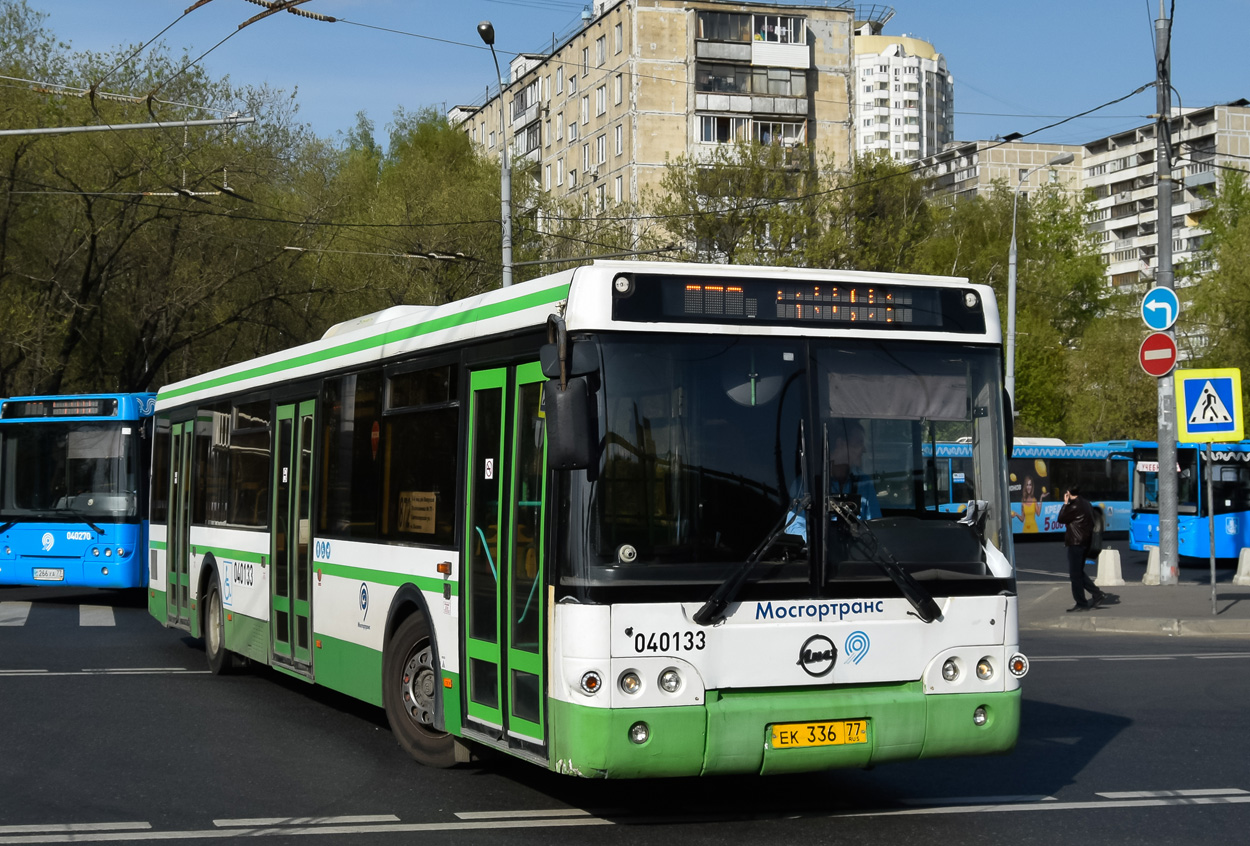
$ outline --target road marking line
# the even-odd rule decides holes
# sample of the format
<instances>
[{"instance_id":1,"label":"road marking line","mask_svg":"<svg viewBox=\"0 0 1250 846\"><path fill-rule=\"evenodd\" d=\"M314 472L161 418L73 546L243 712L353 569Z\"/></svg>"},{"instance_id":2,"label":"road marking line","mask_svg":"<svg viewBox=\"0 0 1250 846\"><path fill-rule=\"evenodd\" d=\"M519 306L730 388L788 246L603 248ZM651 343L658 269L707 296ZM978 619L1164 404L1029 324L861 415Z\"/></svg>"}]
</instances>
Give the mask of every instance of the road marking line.
<instances>
[{"instance_id":1,"label":"road marking line","mask_svg":"<svg viewBox=\"0 0 1250 846\"><path fill-rule=\"evenodd\" d=\"M1108 661L1169 661L1176 660L1176 656L1169 656L1159 655L1157 656L1111 656L1101 657L1097 660Z\"/></svg>"},{"instance_id":2,"label":"road marking line","mask_svg":"<svg viewBox=\"0 0 1250 846\"><path fill-rule=\"evenodd\" d=\"M1075 656L1063 655L1061 656L1029 656L1030 662L1067 662L1081 660L1131 660L1136 659L1140 656L1118 655L1081 655ZM1168 659L1182 659L1186 658L1201 659L1234 658L1250 658L1250 653L1241 652L1239 653L1169 653L1152 656L1141 660Z\"/></svg>"},{"instance_id":3,"label":"road marking line","mask_svg":"<svg viewBox=\"0 0 1250 846\"><path fill-rule=\"evenodd\" d=\"M111 627L116 625L114 610L111 606L79 605L79 625L85 627Z\"/></svg>"},{"instance_id":4,"label":"road marking line","mask_svg":"<svg viewBox=\"0 0 1250 846\"><path fill-rule=\"evenodd\" d=\"M0 605L0 626L24 626L30 612L32 603L28 601L2 601Z\"/></svg>"},{"instance_id":5,"label":"road marking line","mask_svg":"<svg viewBox=\"0 0 1250 846\"><path fill-rule=\"evenodd\" d=\"M1005 796L959 797L942 797L907 799L901 800L902 804L931 806L936 805L985 805L1030 802L1051 802L1058 801L1055 797L1047 795L1009 795Z\"/></svg>"},{"instance_id":6,"label":"road marking line","mask_svg":"<svg viewBox=\"0 0 1250 846\"><path fill-rule=\"evenodd\" d=\"M1226 789L1206 789L1159 791L1139 791L1099 793L1095 795L1109 799L1137 799L1152 798L1175 797L1216 796L1250 795L1246 790L1234 788Z\"/></svg>"},{"instance_id":7,"label":"road marking line","mask_svg":"<svg viewBox=\"0 0 1250 846\"><path fill-rule=\"evenodd\" d=\"M299 817L279 818L229 819L213 820L213 825L221 827L230 827L245 826L252 827L306 825L321 825L362 823L401 822L396 815L356 815L351 816Z\"/></svg>"},{"instance_id":8,"label":"road marking line","mask_svg":"<svg viewBox=\"0 0 1250 846\"><path fill-rule=\"evenodd\" d=\"M590 817L589 812L581 809L571 808L567 809L539 810L504 811L462 812L458 812L454 815L463 820L480 820L567 817Z\"/></svg>"},{"instance_id":9,"label":"road marking line","mask_svg":"<svg viewBox=\"0 0 1250 846\"><path fill-rule=\"evenodd\" d=\"M1092 801L1019 803L995 805L917 808L856 812L830 815L837 818L848 817L904 816L1034 811L1083 810L1098 809L1159 807L1178 807L1199 805L1239 804L1250 803L1250 795L1242 796L1220 796L1123 800L1098 800Z\"/></svg>"},{"instance_id":10,"label":"road marking line","mask_svg":"<svg viewBox=\"0 0 1250 846\"><path fill-rule=\"evenodd\" d=\"M35 833L39 834L53 832L92 832L150 830L151 824L146 822L92 823L70 824L17 825L0 826L0 835Z\"/></svg>"},{"instance_id":11,"label":"road marking line","mask_svg":"<svg viewBox=\"0 0 1250 846\"><path fill-rule=\"evenodd\" d=\"M586 818L446 822L434 823L388 823L369 825L334 825L284 828L262 827L218 828L198 830L151 831L118 833L102 832L60 833L63 829L43 828L47 833L9 837L0 835L0 846L11 844L131 842L169 840L213 839L219 841L229 838L251 838L260 836L351 835L356 834L446 832L500 829L557 828L613 825L611 821L595 817Z\"/></svg>"},{"instance_id":12,"label":"road marking line","mask_svg":"<svg viewBox=\"0 0 1250 846\"><path fill-rule=\"evenodd\" d=\"M1063 586L1056 586L1045 592L1041 595L1030 601L1030 604L1035 604L1048 598L1056 592L1061 590Z\"/></svg>"}]
</instances>

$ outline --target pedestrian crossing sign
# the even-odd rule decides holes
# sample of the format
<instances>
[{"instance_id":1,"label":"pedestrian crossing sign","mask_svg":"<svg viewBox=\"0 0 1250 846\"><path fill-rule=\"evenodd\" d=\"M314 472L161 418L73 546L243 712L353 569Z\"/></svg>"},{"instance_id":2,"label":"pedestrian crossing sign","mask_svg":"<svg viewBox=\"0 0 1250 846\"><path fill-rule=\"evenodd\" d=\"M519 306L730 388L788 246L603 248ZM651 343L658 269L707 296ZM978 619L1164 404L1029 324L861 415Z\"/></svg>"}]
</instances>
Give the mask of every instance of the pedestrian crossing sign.
<instances>
[{"instance_id":1,"label":"pedestrian crossing sign","mask_svg":"<svg viewBox=\"0 0 1250 846\"><path fill-rule=\"evenodd\" d=\"M1175 370L1175 386L1178 415L1178 441L1188 443L1240 441L1244 436L1240 375L1238 368L1213 369Z\"/></svg>"}]
</instances>

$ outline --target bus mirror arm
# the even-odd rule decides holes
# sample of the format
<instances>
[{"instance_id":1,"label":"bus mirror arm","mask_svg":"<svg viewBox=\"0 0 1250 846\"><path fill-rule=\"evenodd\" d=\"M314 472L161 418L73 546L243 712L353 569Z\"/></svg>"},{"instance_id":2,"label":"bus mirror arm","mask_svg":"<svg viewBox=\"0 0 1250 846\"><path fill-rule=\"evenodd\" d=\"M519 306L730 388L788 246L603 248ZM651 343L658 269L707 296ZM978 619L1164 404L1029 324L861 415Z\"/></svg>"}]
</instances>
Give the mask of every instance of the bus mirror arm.
<instances>
[{"instance_id":1,"label":"bus mirror arm","mask_svg":"<svg viewBox=\"0 0 1250 846\"><path fill-rule=\"evenodd\" d=\"M969 500L963 515L957 522L971 527L982 541L984 540L984 529L990 509L990 503L986 500Z\"/></svg>"},{"instance_id":2,"label":"bus mirror arm","mask_svg":"<svg viewBox=\"0 0 1250 846\"><path fill-rule=\"evenodd\" d=\"M810 495L804 494L793 499L789 508L756 548L730 575L713 593L691 618L700 626L714 625L724 620L724 611L737 595L757 563L783 533L797 515L805 513L810 505L811 499Z\"/></svg>"}]
</instances>

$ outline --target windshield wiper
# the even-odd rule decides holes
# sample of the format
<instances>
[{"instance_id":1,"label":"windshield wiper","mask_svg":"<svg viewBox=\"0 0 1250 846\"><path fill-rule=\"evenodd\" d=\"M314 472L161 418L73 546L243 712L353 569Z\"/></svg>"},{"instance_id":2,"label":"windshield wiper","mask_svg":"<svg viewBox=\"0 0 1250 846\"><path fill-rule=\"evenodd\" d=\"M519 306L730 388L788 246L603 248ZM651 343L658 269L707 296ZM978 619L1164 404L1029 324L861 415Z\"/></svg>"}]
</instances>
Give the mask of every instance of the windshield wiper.
<instances>
[{"instance_id":1,"label":"windshield wiper","mask_svg":"<svg viewBox=\"0 0 1250 846\"><path fill-rule=\"evenodd\" d=\"M724 619L724 611L747 581L750 573L761 558L773 545L792 521L809 508L811 495L805 494L792 500L787 511L758 546L713 593L692 618L698 625L712 625Z\"/></svg>"},{"instance_id":2,"label":"windshield wiper","mask_svg":"<svg viewBox=\"0 0 1250 846\"><path fill-rule=\"evenodd\" d=\"M713 593L694 615L692 619L699 625L716 624L724 619L724 611L746 583L750 574L758 562L784 532L791 522L807 512L811 502L810 488L807 483L806 466L805 431L802 421L800 421L798 450L802 483L801 494L792 499L788 509L777 523L756 548Z\"/></svg>"},{"instance_id":3,"label":"windshield wiper","mask_svg":"<svg viewBox=\"0 0 1250 846\"><path fill-rule=\"evenodd\" d=\"M74 508L66 507L59 507L55 509L55 513L67 513L79 518L98 534L104 534L104 530L89 519L86 513Z\"/></svg>"},{"instance_id":4,"label":"windshield wiper","mask_svg":"<svg viewBox=\"0 0 1250 846\"><path fill-rule=\"evenodd\" d=\"M888 549L881 545L875 534L865 521L861 519L855 504L826 497L827 509L838 516L838 525L873 563L877 564L895 583L923 621L929 624L941 616L940 608L930 594L905 571L901 567Z\"/></svg>"}]
</instances>

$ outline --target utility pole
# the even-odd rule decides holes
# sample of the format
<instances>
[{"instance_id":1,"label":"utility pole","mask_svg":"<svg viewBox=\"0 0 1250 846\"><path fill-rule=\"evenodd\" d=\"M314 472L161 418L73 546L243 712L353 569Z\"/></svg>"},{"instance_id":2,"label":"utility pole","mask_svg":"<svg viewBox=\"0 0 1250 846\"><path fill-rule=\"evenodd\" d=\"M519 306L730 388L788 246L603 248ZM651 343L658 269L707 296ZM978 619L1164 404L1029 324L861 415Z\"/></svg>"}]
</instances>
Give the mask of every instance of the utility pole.
<instances>
[{"instance_id":1,"label":"utility pole","mask_svg":"<svg viewBox=\"0 0 1250 846\"><path fill-rule=\"evenodd\" d=\"M1175 289L1172 262L1172 157L1170 139L1170 45L1171 23L1164 10L1164 0L1159 0L1159 15L1155 24L1157 114L1157 245L1158 263L1156 286ZM1169 372L1158 379L1157 396L1158 420L1158 473L1160 584L1178 584L1178 531L1177 508L1178 493L1177 462L1177 430L1173 372ZM1166 333L1175 340L1175 329L1169 328Z\"/></svg>"}]
</instances>

